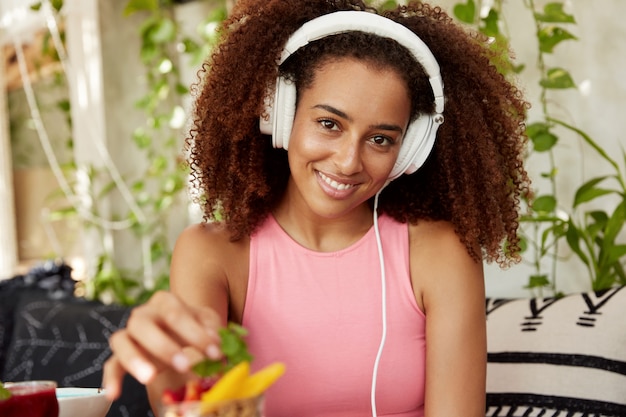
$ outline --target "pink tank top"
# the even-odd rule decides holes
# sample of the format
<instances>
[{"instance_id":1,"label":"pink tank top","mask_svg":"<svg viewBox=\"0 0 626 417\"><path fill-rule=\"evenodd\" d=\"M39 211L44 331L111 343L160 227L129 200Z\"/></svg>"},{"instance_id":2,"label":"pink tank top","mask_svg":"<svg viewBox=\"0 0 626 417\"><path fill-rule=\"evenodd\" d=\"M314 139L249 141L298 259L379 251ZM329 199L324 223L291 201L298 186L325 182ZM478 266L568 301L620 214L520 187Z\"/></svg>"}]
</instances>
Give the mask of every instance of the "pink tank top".
<instances>
[{"instance_id":1,"label":"pink tank top","mask_svg":"<svg viewBox=\"0 0 626 417\"><path fill-rule=\"evenodd\" d=\"M242 324L249 329L248 344L254 358L253 367L257 369L271 362L280 361L286 363L286 374L266 392L265 416L270 417L342 417L371 415L371 387L373 370L382 332L380 263L373 226L357 243L337 252L317 252L302 247L288 236L271 215L251 238L249 282ZM376 407L378 416L423 416L425 351L425 316L417 305L410 281L408 226L382 215L379 220L386 269L387 291L387 338L379 366L376 389Z\"/></svg>"}]
</instances>

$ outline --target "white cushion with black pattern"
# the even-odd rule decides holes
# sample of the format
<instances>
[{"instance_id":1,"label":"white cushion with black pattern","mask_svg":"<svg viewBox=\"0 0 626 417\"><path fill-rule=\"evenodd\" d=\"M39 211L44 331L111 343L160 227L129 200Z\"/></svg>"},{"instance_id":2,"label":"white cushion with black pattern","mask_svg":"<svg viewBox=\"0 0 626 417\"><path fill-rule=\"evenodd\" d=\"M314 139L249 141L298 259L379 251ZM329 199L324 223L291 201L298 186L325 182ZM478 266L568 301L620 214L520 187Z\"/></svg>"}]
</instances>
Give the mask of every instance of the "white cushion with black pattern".
<instances>
[{"instance_id":1,"label":"white cushion with black pattern","mask_svg":"<svg viewBox=\"0 0 626 417\"><path fill-rule=\"evenodd\" d=\"M559 298L487 299L488 362L487 385L487 417L515 416L574 417L626 416L626 287L618 287L606 291L576 294Z\"/></svg>"}]
</instances>

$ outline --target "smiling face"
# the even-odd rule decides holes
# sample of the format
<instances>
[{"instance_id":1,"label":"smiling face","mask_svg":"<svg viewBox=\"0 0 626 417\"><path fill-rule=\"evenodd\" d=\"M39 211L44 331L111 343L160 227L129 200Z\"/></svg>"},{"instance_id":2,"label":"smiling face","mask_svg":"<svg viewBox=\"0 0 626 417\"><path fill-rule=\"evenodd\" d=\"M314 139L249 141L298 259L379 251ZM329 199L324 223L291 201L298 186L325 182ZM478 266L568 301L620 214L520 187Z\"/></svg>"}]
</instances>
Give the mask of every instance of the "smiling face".
<instances>
[{"instance_id":1,"label":"smiling face","mask_svg":"<svg viewBox=\"0 0 626 417\"><path fill-rule=\"evenodd\" d=\"M287 191L287 199L301 211L306 210L317 216L325 218L336 218L347 215L353 210L363 205L383 187L394 165L400 149L402 138L410 119L411 104L405 81L392 69L375 67L353 58L330 59L317 69L312 85L299 92L299 98L289 145L288 155L291 175Z\"/></svg>"}]
</instances>

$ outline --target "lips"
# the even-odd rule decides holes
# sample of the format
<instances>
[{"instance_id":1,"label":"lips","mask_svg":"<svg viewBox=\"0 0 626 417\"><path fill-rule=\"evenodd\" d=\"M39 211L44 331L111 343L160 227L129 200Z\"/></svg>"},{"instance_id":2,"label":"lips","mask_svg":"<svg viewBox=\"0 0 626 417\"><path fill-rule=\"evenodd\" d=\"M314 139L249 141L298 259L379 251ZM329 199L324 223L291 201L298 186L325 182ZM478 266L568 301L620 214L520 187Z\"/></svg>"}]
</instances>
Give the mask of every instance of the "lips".
<instances>
[{"instance_id":1,"label":"lips","mask_svg":"<svg viewBox=\"0 0 626 417\"><path fill-rule=\"evenodd\" d=\"M334 189L338 191L342 191L347 190L355 186L353 184L341 183L334 180L330 178L322 173L318 171L318 174L321 179L328 185Z\"/></svg>"}]
</instances>

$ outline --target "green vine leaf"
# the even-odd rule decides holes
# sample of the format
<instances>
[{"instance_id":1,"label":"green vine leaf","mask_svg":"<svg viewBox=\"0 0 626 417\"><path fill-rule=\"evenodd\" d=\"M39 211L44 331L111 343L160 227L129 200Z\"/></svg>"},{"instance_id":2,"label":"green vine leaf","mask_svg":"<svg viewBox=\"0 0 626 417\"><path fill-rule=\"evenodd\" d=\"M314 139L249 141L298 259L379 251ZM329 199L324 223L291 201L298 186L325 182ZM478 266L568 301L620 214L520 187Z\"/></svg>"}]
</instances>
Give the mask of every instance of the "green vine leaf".
<instances>
[{"instance_id":1,"label":"green vine leaf","mask_svg":"<svg viewBox=\"0 0 626 417\"><path fill-rule=\"evenodd\" d=\"M552 132L546 131L548 132L543 132L532 138L533 145L535 152L545 152L550 150L556 145L558 141L558 137L551 133Z\"/></svg>"},{"instance_id":2,"label":"green vine leaf","mask_svg":"<svg viewBox=\"0 0 626 417\"><path fill-rule=\"evenodd\" d=\"M455 17L462 22L469 24L473 23L476 13L476 8L474 0L468 0L466 4L459 3L454 6L453 11Z\"/></svg>"},{"instance_id":3,"label":"green vine leaf","mask_svg":"<svg viewBox=\"0 0 626 417\"><path fill-rule=\"evenodd\" d=\"M542 274L540 275L532 275L529 277L529 281L527 286L525 287L528 289L546 287L550 285L550 283L547 276Z\"/></svg>"},{"instance_id":4,"label":"green vine leaf","mask_svg":"<svg viewBox=\"0 0 626 417\"><path fill-rule=\"evenodd\" d=\"M488 14L487 17L483 19L484 25L481 31L486 35L492 37L496 37L500 35L498 23L500 19L497 10L491 9Z\"/></svg>"},{"instance_id":5,"label":"green vine leaf","mask_svg":"<svg viewBox=\"0 0 626 417\"><path fill-rule=\"evenodd\" d=\"M537 122L530 124L527 126L526 133L529 137L532 137L540 133L545 131L549 131L550 127L547 123L541 122Z\"/></svg>"},{"instance_id":6,"label":"green vine leaf","mask_svg":"<svg viewBox=\"0 0 626 417\"><path fill-rule=\"evenodd\" d=\"M570 74L567 70L560 68L552 68L548 70L545 78L540 81L541 86L547 89L562 89L575 88L576 86Z\"/></svg>"},{"instance_id":7,"label":"green vine leaf","mask_svg":"<svg viewBox=\"0 0 626 417\"><path fill-rule=\"evenodd\" d=\"M603 241L602 237L606 228L608 221L603 221L599 221L586 224L584 228L579 230L584 232L586 237L588 241L592 241L598 243L596 244L601 245Z\"/></svg>"},{"instance_id":8,"label":"green vine leaf","mask_svg":"<svg viewBox=\"0 0 626 417\"><path fill-rule=\"evenodd\" d=\"M599 183L605 180L608 176L603 176L588 181L577 189L575 195L573 206L575 208L581 204L587 202L591 201L597 198L615 192L612 190L605 189L594 187Z\"/></svg>"},{"instance_id":9,"label":"green vine leaf","mask_svg":"<svg viewBox=\"0 0 626 417\"><path fill-rule=\"evenodd\" d=\"M581 233L571 219L568 224L568 227L566 235L566 240L569 244L570 248L580 259L585 265L590 266L590 262L588 258L581 248L580 245Z\"/></svg>"},{"instance_id":10,"label":"green vine leaf","mask_svg":"<svg viewBox=\"0 0 626 417\"><path fill-rule=\"evenodd\" d=\"M558 142L558 137L550 131L550 126L545 123L538 122L532 124L528 126L526 131L527 135L532 142L534 151L539 152L546 152L552 149Z\"/></svg>"},{"instance_id":11,"label":"green vine leaf","mask_svg":"<svg viewBox=\"0 0 626 417\"><path fill-rule=\"evenodd\" d=\"M608 216L606 212L598 210L596 210L586 213L586 214L593 219L596 223L601 225L602 229L604 229L609 217Z\"/></svg>"},{"instance_id":12,"label":"green vine leaf","mask_svg":"<svg viewBox=\"0 0 626 417\"><path fill-rule=\"evenodd\" d=\"M551 195L544 195L536 198L532 203L532 207L533 211L545 213L550 213L555 211L557 204L556 198Z\"/></svg>"},{"instance_id":13,"label":"green vine leaf","mask_svg":"<svg viewBox=\"0 0 626 417\"><path fill-rule=\"evenodd\" d=\"M140 52L141 61L147 64L151 62L159 56L160 50L152 43L147 43L147 42L142 45Z\"/></svg>"},{"instance_id":14,"label":"green vine leaf","mask_svg":"<svg viewBox=\"0 0 626 417\"><path fill-rule=\"evenodd\" d=\"M538 36L540 51L546 53L552 53L555 47L562 42L568 40L577 40L576 36L575 36L566 30L559 27L553 26L546 26L539 31L537 36Z\"/></svg>"},{"instance_id":15,"label":"green vine leaf","mask_svg":"<svg viewBox=\"0 0 626 417\"><path fill-rule=\"evenodd\" d=\"M50 4L56 12L60 12L63 7L64 3L64 0L51 0Z\"/></svg>"},{"instance_id":16,"label":"green vine leaf","mask_svg":"<svg viewBox=\"0 0 626 417\"><path fill-rule=\"evenodd\" d=\"M539 175L543 178L549 179L556 178L557 175L559 171L558 168L554 167L552 167L552 169L548 172L544 172Z\"/></svg>"},{"instance_id":17,"label":"green vine leaf","mask_svg":"<svg viewBox=\"0 0 626 417\"><path fill-rule=\"evenodd\" d=\"M600 291L611 287L615 281L615 277L610 272L606 271L600 271L596 277L596 278L592 283L592 287L593 291Z\"/></svg>"},{"instance_id":18,"label":"green vine leaf","mask_svg":"<svg viewBox=\"0 0 626 417\"><path fill-rule=\"evenodd\" d=\"M565 12L563 9L563 3L559 2L553 2L545 5L543 14L539 13L535 13L535 19L540 22L547 23L576 23L574 16Z\"/></svg>"},{"instance_id":19,"label":"green vine leaf","mask_svg":"<svg viewBox=\"0 0 626 417\"><path fill-rule=\"evenodd\" d=\"M50 211L48 214L47 219L54 222L61 220L70 219L75 218L79 211L73 206L65 207Z\"/></svg>"},{"instance_id":20,"label":"green vine leaf","mask_svg":"<svg viewBox=\"0 0 626 417\"><path fill-rule=\"evenodd\" d=\"M137 146L141 149L145 149L149 147L152 143L152 139L144 129L140 128L137 128L133 134L133 140Z\"/></svg>"},{"instance_id":21,"label":"green vine leaf","mask_svg":"<svg viewBox=\"0 0 626 417\"><path fill-rule=\"evenodd\" d=\"M397 3L396 0L387 0L380 6L382 10L391 10L396 8L397 7Z\"/></svg>"},{"instance_id":22,"label":"green vine leaf","mask_svg":"<svg viewBox=\"0 0 626 417\"><path fill-rule=\"evenodd\" d=\"M620 244L622 245L610 245L608 249L607 258L607 263L609 264L613 264L617 262L619 262L622 257L626 256L626 245Z\"/></svg>"},{"instance_id":23,"label":"green vine leaf","mask_svg":"<svg viewBox=\"0 0 626 417\"><path fill-rule=\"evenodd\" d=\"M199 44L195 41L188 37L186 37L181 40L180 44L179 44L182 51L183 52L189 54L193 54L200 50L201 48Z\"/></svg>"},{"instance_id":24,"label":"green vine leaf","mask_svg":"<svg viewBox=\"0 0 626 417\"><path fill-rule=\"evenodd\" d=\"M156 44L160 44L170 42L175 40L177 30L175 22L171 19L167 18L162 18L154 22L155 23L147 33L151 41Z\"/></svg>"},{"instance_id":25,"label":"green vine leaf","mask_svg":"<svg viewBox=\"0 0 626 417\"><path fill-rule=\"evenodd\" d=\"M129 0L124 10L124 15L127 16L140 11L156 11L159 7L158 0Z\"/></svg>"},{"instance_id":26,"label":"green vine leaf","mask_svg":"<svg viewBox=\"0 0 626 417\"><path fill-rule=\"evenodd\" d=\"M610 217L607 223L605 231L605 239L611 242L611 246L623 227L626 220L626 200L623 200L616 208L612 215Z\"/></svg>"}]
</instances>

